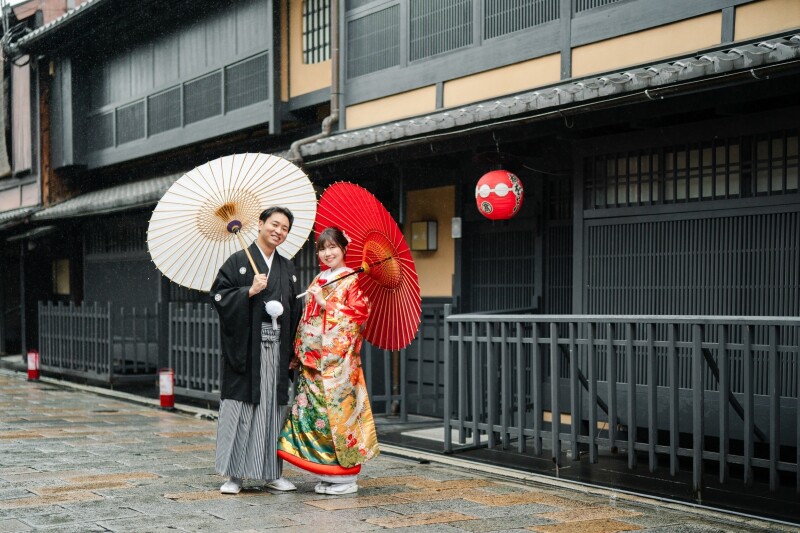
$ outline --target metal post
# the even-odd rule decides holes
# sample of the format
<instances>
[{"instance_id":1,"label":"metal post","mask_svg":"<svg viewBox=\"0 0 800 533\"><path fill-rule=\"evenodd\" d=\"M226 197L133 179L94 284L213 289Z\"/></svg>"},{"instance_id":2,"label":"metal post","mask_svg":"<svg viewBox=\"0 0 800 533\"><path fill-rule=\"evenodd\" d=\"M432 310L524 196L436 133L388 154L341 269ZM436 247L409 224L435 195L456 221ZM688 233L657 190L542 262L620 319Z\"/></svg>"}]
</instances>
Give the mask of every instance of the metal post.
<instances>
[{"instance_id":1,"label":"metal post","mask_svg":"<svg viewBox=\"0 0 800 533\"><path fill-rule=\"evenodd\" d=\"M512 410L511 401L511 391L510 376L511 370L510 357L508 351L507 337L508 333L507 331L508 323L504 321L501 324L501 408L500 416L501 434L501 440L503 449L507 449L509 445L509 433L508 428Z\"/></svg>"},{"instance_id":2,"label":"metal post","mask_svg":"<svg viewBox=\"0 0 800 533\"><path fill-rule=\"evenodd\" d=\"M496 378L497 372L497 364L493 350L491 322L487 321L485 324L487 367L487 399L486 403L487 415L487 430L488 446L491 450L495 445L495 434L497 398L497 382ZM479 388L478 395L482 392Z\"/></svg>"},{"instance_id":3,"label":"metal post","mask_svg":"<svg viewBox=\"0 0 800 533\"><path fill-rule=\"evenodd\" d=\"M770 479L769 483L771 492L777 490L779 484L778 469L778 464L780 452L780 392L781 384L779 355L777 351L777 326L769 326L769 359L768 363L769 379L769 400L770 424L769 447L769 475Z\"/></svg>"},{"instance_id":4,"label":"metal post","mask_svg":"<svg viewBox=\"0 0 800 533\"><path fill-rule=\"evenodd\" d=\"M407 354L407 349L400 354L400 388L399 392L400 396L400 422L407 422L407 409L408 405L407 396L407 363L408 359ZM436 383L434 380L434 387L436 387Z\"/></svg>"},{"instance_id":5,"label":"metal post","mask_svg":"<svg viewBox=\"0 0 800 533\"><path fill-rule=\"evenodd\" d=\"M552 459L557 466L561 466L560 426L559 384L560 382L560 369L558 347L558 343L557 324L550 322L550 351L551 373L551 429Z\"/></svg>"},{"instance_id":6,"label":"metal post","mask_svg":"<svg viewBox=\"0 0 800 533\"><path fill-rule=\"evenodd\" d=\"M194 356L194 350L187 350L190 346L194 346L192 335L192 316L194 313L194 305L188 303L183 306L181 316L182 320L181 327L183 335L183 355L181 358L185 364L186 376L186 382L190 389L197 375L197 362ZM366 359L372 359L370 356Z\"/></svg>"},{"instance_id":7,"label":"metal post","mask_svg":"<svg viewBox=\"0 0 800 533\"><path fill-rule=\"evenodd\" d=\"M628 435L628 465L629 469L635 468L637 464L636 449L635 450L637 428L636 411L636 367L635 354L633 346L633 325L630 323L626 323L626 358L628 389L627 419Z\"/></svg>"},{"instance_id":8,"label":"metal post","mask_svg":"<svg viewBox=\"0 0 800 533\"><path fill-rule=\"evenodd\" d=\"M417 395L416 406L417 412L421 412L421 407L423 403L423 387L424 377L423 379L424 355L423 351L424 343L424 329L422 323L420 326L420 335L416 347L416 351L417 367L416 371ZM433 410L435 411L438 406L437 399L436 401L438 382L436 373L437 369L437 361L438 339L435 338L433 346L433 367L434 371L433 382ZM436 333L438 329L437 314L434 309L433 318L434 316L434 329Z\"/></svg>"},{"instance_id":9,"label":"metal post","mask_svg":"<svg viewBox=\"0 0 800 533\"><path fill-rule=\"evenodd\" d=\"M729 361L727 351L727 326L721 324L718 329L719 333L719 337L717 362L719 370L719 414L720 418L719 422L720 426L719 447L719 475L720 483L727 483L729 472L728 463L729 441L729 404L728 397L730 389L729 368Z\"/></svg>"},{"instance_id":10,"label":"metal post","mask_svg":"<svg viewBox=\"0 0 800 533\"><path fill-rule=\"evenodd\" d=\"M753 483L752 461L754 449L753 437L754 433L754 375L752 345L752 326L745 324L743 332L743 358L744 380L744 456L743 460L744 474L744 482L746 486L751 486Z\"/></svg>"},{"instance_id":11,"label":"metal post","mask_svg":"<svg viewBox=\"0 0 800 533\"><path fill-rule=\"evenodd\" d=\"M450 314L451 308L451 304L444 304L444 311L445 318L444 323L444 343L443 348L444 370L444 395L443 402L444 442L444 452L448 453L452 452L451 426L452 399L452 368L450 342L450 324L447 319Z\"/></svg>"},{"instance_id":12,"label":"metal post","mask_svg":"<svg viewBox=\"0 0 800 533\"><path fill-rule=\"evenodd\" d=\"M523 350L522 335L523 326L521 322L517 322L516 327L515 346L517 357L517 371L516 375L517 397L517 405L516 418L518 442L518 452L524 453L526 449L526 439L524 431L525 423L526 403L525 387L526 365L525 355ZM531 394L533 397L533 392L531 389Z\"/></svg>"},{"instance_id":13,"label":"metal post","mask_svg":"<svg viewBox=\"0 0 800 533\"><path fill-rule=\"evenodd\" d=\"M0 354L7 354L6 343L7 345L6 336L6 319L5 319L7 308L7 284L4 283L0 288ZM39 347L41 352L42 345L41 342L41 335L40 337Z\"/></svg>"},{"instance_id":14,"label":"metal post","mask_svg":"<svg viewBox=\"0 0 800 533\"><path fill-rule=\"evenodd\" d=\"M392 362L392 353L386 350L381 350L383 357L383 371L384 379L383 381L384 385L383 394L385 409L385 415L393 415L391 402L392 396L392 370L391 366Z\"/></svg>"},{"instance_id":15,"label":"metal post","mask_svg":"<svg viewBox=\"0 0 800 533\"><path fill-rule=\"evenodd\" d=\"M434 413L438 409L439 403L439 394L440 372L439 368L440 354L439 348L441 344L440 334L439 330L441 317L438 310L434 310L434 331L433 354L433 398L432 400ZM420 354L420 361L422 360L421 353ZM420 403L422 400L420 397Z\"/></svg>"},{"instance_id":16,"label":"metal post","mask_svg":"<svg viewBox=\"0 0 800 533\"><path fill-rule=\"evenodd\" d=\"M45 341L45 333L49 324L46 316L44 310L43 302L39 301L37 305L39 320L38 343L40 358L40 365L42 360L42 356L48 352L49 347ZM0 344L0 353L4 353L3 346ZM0 315L3 314L4 309L0 306ZM22 355L27 358L27 351ZM0 327L2 327L1 323Z\"/></svg>"},{"instance_id":17,"label":"metal post","mask_svg":"<svg viewBox=\"0 0 800 533\"><path fill-rule=\"evenodd\" d=\"M588 355L588 370L589 376L588 380L589 396L589 454L591 463L596 463L598 458L597 453L596 435L597 431L597 372L596 368L595 323L589 323L587 333Z\"/></svg>"},{"instance_id":18,"label":"metal post","mask_svg":"<svg viewBox=\"0 0 800 533\"><path fill-rule=\"evenodd\" d=\"M647 325L647 364L648 408L648 464L650 472L654 472L658 464L656 449L658 442L658 413L657 390L657 366L656 355L654 346L655 338L655 326L652 322Z\"/></svg>"},{"instance_id":19,"label":"metal post","mask_svg":"<svg viewBox=\"0 0 800 533\"><path fill-rule=\"evenodd\" d=\"M533 442L535 455L541 455L542 451L542 436L541 438L543 415L543 379L541 373L542 364L541 349L539 342L539 328L537 323L532 323L532 345L533 349L532 356L532 393L534 405L534 438Z\"/></svg>"},{"instance_id":20,"label":"metal post","mask_svg":"<svg viewBox=\"0 0 800 533\"><path fill-rule=\"evenodd\" d=\"M204 377L202 385L202 390L209 394L213 389L211 374L212 369L211 364L211 340L212 318L212 309L210 304L204 304L202 307L202 317L203 333L202 337L204 338L203 345L203 359Z\"/></svg>"},{"instance_id":21,"label":"metal post","mask_svg":"<svg viewBox=\"0 0 800 533\"><path fill-rule=\"evenodd\" d=\"M26 301L27 297L25 289L26 287L26 270L25 266L26 244L26 239L20 240L20 259L19 263L20 277L20 331L21 353L24 362L27 362L27 332Z\"/></svg>"},{"instance_id":22,"label":"metal post","mask_svg":"<svg viewBox=\"0 0 800 533\"><path fill-rule=\"evenodd\" d=\"M703 379L702 328L701 324L694 324L692 328L693 335L692 368L693 426L693 492L698 502L702 502L703 478L703 453L704 431L704 386Z\"/></svg>"},{"instance_id":23,"label":"metal post","mask_svg":"<svg viewBox=\"0 0 800 533\"><path fill-rule=\"evenodd\" d=\"M580 459L580 453L578 443L578 439L579 425L583 419L579 400L580 384L578 379L579 365L579 361L578 352L576 344L576 324L573 322L569 322L569 347L570 375L570 399L571 421L571 458L576 461Z\"/></svg>"},{"instance_id":24,"label":"metal post","mask_svg":"<svg viewBox=\"0 0 800 533\"><path fill-rule=\"evenodd\" d=\"M401 371L401 354L399 350L393 350L391 353L391 369L392 373L391 382L391 392L388 396L386 401L391 403L391 415L398 415L400 410L400 401L397 397L400 395L401 383L401 379L400 375ZM418 341L422 343L421 335ZM423 328L421 324L419 328Z\"/></svg>"},{"instance_id":25,"label":"metal post","mask_svg":"<svg viewBox=\"0 0 800 533\"><path fill-rule=\"evenodd\" d=\"M467 373L468 369L466 355L464 347L464 323L458 322L458 338L457 342L458 348L457 352L458 358L458 387L458 417L459 439L459 444L465 444L466 438L465 420L468 407L467 402ZM450 341L446 337L446 342Z\"/></svg>"},{"instance_id":26,"label":"metal post","mask_svg":"<svg viewBox=\"0 0 800 533\"><path fill-rule=\"evenodd\" d=\"M480 386L481 367L480 362L480 356L478 348L478 323L473 321L470 325L471 329L471 370L472 380L471 384L472 408L472 429L473 445L477 447L480 443L480 431L479 426L481 410L481 400L482 390Z\"/></svg>"},{"instance_id":27,"label":"metal post","mask_svg":"<svg viewBox=\"0 0 800 533\"><path fill-rule=\"evenodd\" d=\"M106 356L107 372L107 378L108 382L112 382L113 370L113 320L112 305L109 301L106 308L107 326L107 352Z\"/></svg>"},{"instance_id":28,"label":"metal post","mask_svg":"<svg viewBox=\"0 0 800 533\"><path fill-rule=\"evenodd\" d=\"M157 314L156 323L157 325L156 332L158 352L158 368L170 368L170 356L168 339L170 308L171 302L162 300L156 304Z\"/></svg>"},{"instance_id":29,"label":"metal post","mask_svg":"<svg viewBox=\"0 0 800 533\"><path fill-rule=\"evenodd\" d=\"M616 354L614 345L613 324L609 323L607 326L607 363L608 409L608 424L609 446L612 452L616 452L617 414L616 411L617 398L616 389L617 378L616 380Z\"/></svg>"},{"instance_id":30,"label":"metal post","mask_svg":"<svg viewBox=\"0 0 800 533\"><path fill-rule=\"evenodd\" d=\"M676 336L677 324L668 324L668 346L667 351L669 370L669 407L670 419L669 423L670 473L673 476L677 475L679 468L678 456L679 436L679 425L678 421L679 413L679 406L678 355L676 349Z\"/></svg>"}]
</instances>

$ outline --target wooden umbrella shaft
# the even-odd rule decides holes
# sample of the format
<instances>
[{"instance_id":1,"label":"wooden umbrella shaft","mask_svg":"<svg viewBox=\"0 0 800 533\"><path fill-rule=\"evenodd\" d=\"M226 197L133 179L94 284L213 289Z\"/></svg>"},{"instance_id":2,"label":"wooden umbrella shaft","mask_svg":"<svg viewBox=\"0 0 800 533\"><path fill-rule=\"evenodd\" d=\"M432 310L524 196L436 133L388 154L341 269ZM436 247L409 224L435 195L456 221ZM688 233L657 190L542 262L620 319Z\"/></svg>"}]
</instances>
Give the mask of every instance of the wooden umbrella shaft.
<instances>
[{"instance_id":1,"label":"wooden umbrella shaft","mask_svg":"<svg viewBox=\"0 0 800 533\"><path fill-rule=\"evenodd\" d=\"M375 262L371 264L364 264L360 267L351 272L347 273L328 281L320 287L325 287L348 277L354 275L367 271L371 268L392 259L392 256L388 256L381 260ZM308 291L306 291L296 296L298 299L306 295Z\"/></svg>"},{"instance_id":2,"label":"wooden umbrella shaft","mask_svg":"<svg viewBox=\"0 0 800 533\"><path fill-rule=\"evenodd\" d=\"M253 270L255 275L259 275L259 272L254 261L252 256L249 251L248 247L245 242L239 231L235 230L234 232L240 241L241 245L245 252Z\"/></svg>"},{"instance_id":3,"label":"wooden umbrella shaft","mask_svg":"<svg viewBox=\"0 0 800 533\"><path fill-rule=\"evenodd\" d=\"M365 270L364 267L360 267L353 271L335 278L335 279L330 280L321 286L323 288L329 285L339 281L353 275L359 274Z\"/></svg>"},{"instance_id":4,"label":"wooden umbrella shaft","mask_svg":"<svg viewBox=\"0 0 800 533\"><path fill-rule=\"evenodd\" d=\"M364 267L360 267L353 271L346 274L340 276L334 279L330 280L320 287L325 287L329 285L339 281L347 277L358 274L364 271ZM296 300L307 295L308 291L304 291L296 296Z\"/></svg>"},{"instance_id":5,"label":"wooden umbrella shaft","mask_svg":"<svg viewBox=\"0 0 800 533\"><path fill-rule=\"evenodd\" d=\"M387 256L385 258L370 264L362 263L362 266L349 273L340 276L323 284L322 287L324 287L333 283L337 282L350 276L364 272L368 272L373 267L392 259L392 256Z\"/></svg>"}]
</instances>

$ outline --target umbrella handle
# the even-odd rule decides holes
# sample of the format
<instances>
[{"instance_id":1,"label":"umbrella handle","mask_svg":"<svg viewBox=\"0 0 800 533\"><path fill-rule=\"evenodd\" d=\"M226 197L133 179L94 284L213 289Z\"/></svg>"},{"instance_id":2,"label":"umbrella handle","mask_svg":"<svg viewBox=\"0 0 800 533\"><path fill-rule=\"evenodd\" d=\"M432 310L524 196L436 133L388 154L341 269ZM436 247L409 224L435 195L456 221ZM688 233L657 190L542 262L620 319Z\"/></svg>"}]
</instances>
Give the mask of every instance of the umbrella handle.
<instances>
[{"instance_id":1,"label":"umbrella handle","mask_svg":"<svg viewBox=\"0 0 800 533\"><path fill-rule=\"evenodd\" d=\"M347 273L325 283L320 287L325 287L329 285L339 281L347 277L358 274L362 272L366 271L364 266L363 266L353 271L348 273ZM304 291L303 293L296 295L296 300L307 295L308 291Z\"/></svg>"},{"instance_id":2,"label":"umbrella handle","mask_svg":"<svg viewBox=\"0 0 800 533\"><path fill-rule=\"evenodd\" d=\"M244 240L239 231L235 229L234 233L238 238L244 251L245 251L247 257L254 271L255 275L259 275L259 272L254 261Z\"/></svg>"}]
</instances>

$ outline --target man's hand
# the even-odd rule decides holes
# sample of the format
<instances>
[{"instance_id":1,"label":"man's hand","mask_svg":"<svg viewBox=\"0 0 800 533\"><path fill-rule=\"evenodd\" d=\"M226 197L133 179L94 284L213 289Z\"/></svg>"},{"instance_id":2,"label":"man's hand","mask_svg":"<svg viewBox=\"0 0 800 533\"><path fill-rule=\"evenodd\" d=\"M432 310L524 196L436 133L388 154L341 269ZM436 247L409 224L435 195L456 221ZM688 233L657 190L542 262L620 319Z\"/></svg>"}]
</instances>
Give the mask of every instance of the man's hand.
<instances>
[{"instance_id":1,"label":"man's hand","mask_svg":"<svg viewBox=\"0 0 800 533\"><path fill-rule=\"evenodd\" d=\"M290 362L289 367L290 370L294 370L299 368L300 366L300 361L295 355Z\"/></svg>"},{"instance_id":2,"label":"man's hand","mask_svg":"<svg viewBox=\"0 0 800 533\"><path fill-rule=\"evenodd\" d=\"M266 288L267 284L267 275L264 273L255 276L252 283L251 287L248 292L250 298L261 292Z\"/></svg>"}]
</instances>

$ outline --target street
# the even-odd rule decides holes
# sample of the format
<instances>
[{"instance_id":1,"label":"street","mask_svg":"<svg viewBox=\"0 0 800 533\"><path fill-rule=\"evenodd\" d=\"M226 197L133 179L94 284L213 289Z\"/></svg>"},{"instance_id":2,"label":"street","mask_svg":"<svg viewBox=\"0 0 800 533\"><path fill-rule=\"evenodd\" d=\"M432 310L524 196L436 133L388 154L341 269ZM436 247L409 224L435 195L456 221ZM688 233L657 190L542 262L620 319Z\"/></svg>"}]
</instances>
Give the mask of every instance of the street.
<instances>
[{"instance_id":1,"label":"street","mask_svg":"<svg viewBox=\"0 0 800 533\"><path fill-rule=\"evenodd\" d=\"M271 493L262 489L259 482L245 481L245 490L237 496L220 495L218 488L224 479L213 472L216 421L107 397L73 387L47 382L27 382L24 374L0 369L0 533L32 531L67 532L138 532L188 531L199 532L310 531L369 531L401 528L402 532L515 531L600 533L617 531L684 532L794 530L790 528L743 518L720 519L721 515L673 505L664 507L651 500L630 501L557 486L518 482L433 461L424 464L384 453L363 468L359 493L343 497L323 496L313 493L314 479L287 465L285 475L299 486L295 493Z\"/></svg>"}]
</instances>

